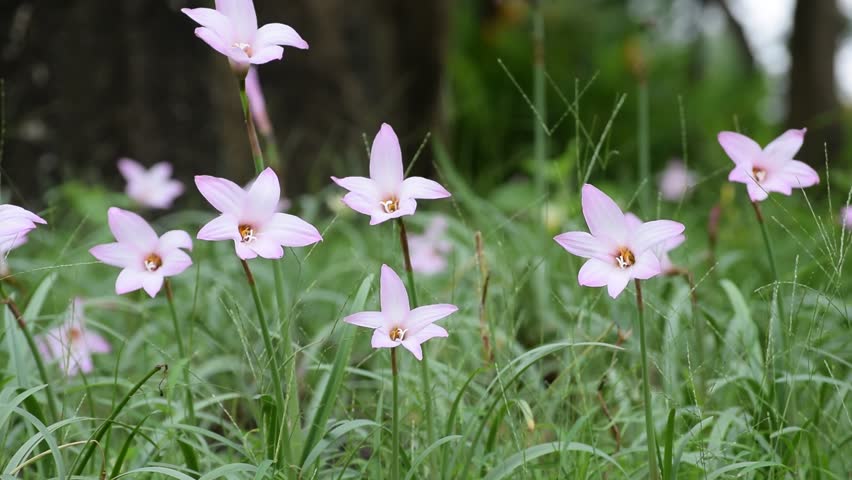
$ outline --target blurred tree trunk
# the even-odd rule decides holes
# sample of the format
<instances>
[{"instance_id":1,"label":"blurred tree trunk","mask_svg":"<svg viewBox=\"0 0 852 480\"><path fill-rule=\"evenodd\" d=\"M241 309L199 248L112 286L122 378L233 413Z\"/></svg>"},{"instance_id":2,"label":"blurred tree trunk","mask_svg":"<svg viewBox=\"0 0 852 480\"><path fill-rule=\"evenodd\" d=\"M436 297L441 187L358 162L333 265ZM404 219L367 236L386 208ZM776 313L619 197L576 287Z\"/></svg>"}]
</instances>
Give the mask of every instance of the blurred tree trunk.
<instances>
[{"instance_id":1,"label":"blurred tree trunk","mask_svg":"<svg viewBox=\"0 0 852 480\"><path fill-rule=\"evenodd\" d=\"M836 90L835 59L839 36L843 27L843 21L835 0L798 0L795 9L793 32L790 41L791 65L787 124L792 128L808 127L807 140L798 157L817 167L825 164L824 145L827 142L830 159L837 160L836 154L842 148L843 136L841 109Z\"/></svg>"},{"instance_id":2,"label":"blurred tree trunk","mask_svg":"<svg viewBox=\"0 0 852 480\"><path fill-rule=\"evenodd\" d=\"M70 177L107 181L117 188L121 183L114 163L119 156L129 156L149 165L159 161L175 162L177 174L188 185L198 173L222 174L244 183L253 173L235 81L225 59L192 34L196 25L178 10L183 7L211 6L212 1L162 0L80 1L21 0L0 3L0 74L5 80L6 146L2 165L4 183L11 184L20 196L40 200L46 188ZM290 194L311 191L328 184L328 174L366 174L362 132L372 139L382 121L393 125L401 139L405 156L409 159L427 131L441 128L440 100L449 22L449 0L402 2L395 0L318 0L299 2L255 0L260 24L278 21L292 26L310 43L310 50L285 49L284 60L260 66L261 79L280 146L288 167L282 174ZM349 167L339 164L350 152L353 160ZM429 168L427 152L417 167Z\"/></svg>"}]
</instances>

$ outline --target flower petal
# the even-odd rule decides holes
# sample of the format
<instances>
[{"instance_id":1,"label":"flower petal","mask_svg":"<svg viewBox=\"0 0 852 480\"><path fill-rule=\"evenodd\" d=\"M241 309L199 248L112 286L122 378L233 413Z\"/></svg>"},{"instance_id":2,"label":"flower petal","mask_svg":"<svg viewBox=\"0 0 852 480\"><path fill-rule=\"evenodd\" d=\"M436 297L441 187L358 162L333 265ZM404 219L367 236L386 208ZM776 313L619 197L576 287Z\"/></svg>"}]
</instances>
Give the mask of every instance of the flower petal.
<instances>
[{"instance_id":1,"label":"flower petal","mask_svg":"<svg viewBox=\"0 0 852 480\"><path fill-rule=\"evenodd\" d=\"M625 270L615 269L613 275L609 276L609 281L607 287L608 293L612 298L616 298L622 292L629 282L631 278L630 274Z\"/></svg>"},{"instance_id":2,"label":"flower petal","mask_svg":"<svg viewBox=\"0 0 852 480\"><path fill-rule=\"evenodd\" d=\"M792 159L798 152L802 146L807 129L790 129L785 132L767 145L763 150L768 161L778 164Z\"/></svg>"},{"instance_id":3,"label":"flower petal","mask_svg":"<svg viewBox=\"0 0 852 480\"><path fill-rule=\"evenodd\" d=\"M751 201L753 202L762 201L768 198L768 192L762 187L755 182L756 181L751 180L746 184L748 193Z\"/></svg>"},{"instance_id":4,"label":"flower petal","mask_svg":"<svg viewBox=\"0 0 852 480\"><path fill-rule=\"evenodd\" d=\"M216 9L230 20L234 28L236 39L250 44L257 30L257 19L255 9L253 4L253 0L215 0Z\"/></svg>"},{"instance_id":5,"label":"flower petal","mask_svg":"<svg viewBox=\"0 0 852 480\"><path fill-rule=\"evenodd\" d=\"M354 176L339 178L332 176L331 179L338 185L350 191L350 192L358 194L377 204L383 200L377 183L373 179L359 176Z\"/></svg>"},{"instance_id":6,"label":"flower petal","mask_svg":"<svg viewBox=\"0 0 852 480\"><path fill-rule=\"evenodd\" d=\"M129 182L145 174L145 169L137 162L129 158L120 158L117 163L118 168L123 177Z\"/></svg>"},{"instance_id":7,"label":"flower petal","mask_svg":"<svg viewBox=\"0 0 852 480\"><path fill-rule=\"evenodd\" d=\"M407 332L406 338L403 342L403 346L407 341L415 341L421 344L424 342L433 338L444 338L448 337L448 333L446 329L436 324L429 324L419 331L409 337Z\"/></svg>"},{"instance_id":8,"label":"flower petal","mask_svg":"<svg viewBox=\"0 0 852 480\"><path fill-rule=\"evenodd\" d=\"M277 211L277 206L280 199L280 186L277 174L270 168L266 168L253 182L246 195L245 213L254 220L261 221L266 219L273 213Z\"/></svg>"},{"instance_id":9,"label":"flower petal","mask_svg":"<svg viewBox=\"0 0 852 480\"><path fill-rule=\"evenodd\" d=\"M180 11L186 15L201 26L211 30L223 39L227 39L233 36L233 27L230 19L221 12L210 8L184 8Z\"/></svg>"},{"instance_id":10,"label":"flower petal","mask_svg":"<svg viewBox=\"0 0 852 480\"><path fill-rule=\"evenodd\" d=\"M116 294L121 295L142 288L144 276L142 271L134 269L126 268L119 273L115 285Z\"/></svg>"},{"instance_id":11,"label":"flower petal","mask_svg":"<svg viewBox=\"0 0 852 480\"><path fill-rule=\"evenodd\" d=\"M164 276L159 272L142 272L142 286L145 291L151 298L155 297L162 287L164 280Z\"/></svg>"},{"instance_id":12,"label":"flower petal","mask_svg":"<svg viewBox=\"0 0 852 480\"><path fill-rule=\"evenodd\" d=\"M88 331L84 333L83 339L89 351L97 353L108 353L112 350L109 344L103 337L98 334L93 332Z\"/></svg>"},{"instance_id":13,"label":"flower petal","mask_svg":"<svg viewBox=\"0 0 852 480\"><path fill-rule=\"evenodd\" d=\"M790 160L784 164L782 169L779 174L791 187L798 188L803 188L812 186L818 184L820 180L817 172L811 167L805 163L797 160Z\"/></svg>"},{"instance_id":14,"label":"flower petal","mask_svg":"<svg viewBox=\"0 0 852 480\"><path fill-rule=\"evenodd\" d=\"M302 219L293 215L282 213L275 213L269 221L262 226L259 233L260 237L267 237L282 245L289 247L301 247L313 244L322 240L322 236L314 226Z\"/></svg>"},{"instance_id":15,"label":"flower petal","mask_svg":"<svg viewBox=\"0 0 852 480\"><path fill-rule=\"evenodd\" d=\"M384 315L380 312L370 311L366 311L353 314L348 316L343 319L344 322L354 325L364 327L376 329L381 327L385 324L384 319Z\"/></svg>"},{"instance_id":16,"label":"flower petal","mask_svg":"<svg viewBox=\"0 0 852 480\"><path fill-rule=\"evenodd\" d=\"M436 199L450 197L451 195L445 188L435 181L416 176L407 178L403 181L398 193L399 197L404 198L427 199Z\"/></svg>"},{"instance_id":17,"label":"flower petal","mask_svg":"<svg viewBox=\"0 0 852 480\"><path fill-rule=\"evenodd\" d=\"M248 61L248 58L243 51L235 47L212 29L204 27L199 27L194 30L195 35L206 43L212 48L218 52L228 57L232 57L236 56L235 60L239 61L241 57L243 63ZM242 57L239 56L241 52Z\"/></svg>"},{"instance_id":18,"label":"flower petal","mask_svg":"<svg viewBox=\"0 0 852 480\"><path fill-rule=\"evenodd\" d=\"M111 207L108 211L108 222L111 231L118 242L129 246L139 251L147 250L152 251L156 248L159 238L151 226L140 216L132 212L115 207Z\"/></svg>"},{"instance_id":19,"label":"flower petal","mask_svg":"<svg viewBox=\"0 0 852 480\"><path fill-rule=\"evenodd\" d=\"M661 273L662 269L660 262L658 258L653 251L646 251L638 256L634 264L629 269L630 274L633 278L642 279L647 279L655 276Z\"/></svg>"},{"instance_id":20,"label":"flower petal","mask_svg":"<svg viewBox=\"0 0 852 480\"><path fill-rule=\"evenodd\" d=\"M261 236L250 243L246 244L248 248L254 251L258 256L269 259L278 259L284 257L284 250L280 244L275 240L271 238L265 238Z\"/></svg>"},{"instance_id":21,"label":"flower petal","mask_svg":"<svg viewBox=\"0 0 852 480\"><path fill-rule=\"evenodd\" d=\"M611 253L614 247L608 239L598 239L586 232L565 232L553 238L557 243L570 253L585 258L596 258L605 262L611 259Z\"/></svg>"},{"instance_id":22,"label":"flower petal","mask_svg":"<svg viewBox=\"0 0 852 480\"><path fill-rule=\"evenodd\" d=\"M728 179L729 181L747 184L750 183L754 183L752 171L752 165L749 161L745 161L735 166L735 167L729 174Z\"/></svg>"},{"instance_id":23,"label":"flower petal","mask_svg":"<svg viewBox=\"0 0 852 480\"><path fill-rule=\"evenodd\" d=\"M739 133L727 131L723 131L718 134L717 138L719 143L727 154L736 165L745 162L749 162L753 163L755 159L762 156L762 149L755 141Z\"/></svg>"},{"instance_id":24,"label":"flower petal","mask_svg":"<svg viewBox=\"0 0 852 480\"><path fill-rule=\"evenodd\" d=\"M134 266L139 267L142 263L140 252L120 243L110 243L93 246L89 251L96 259L108 265L124 268Z\"/></svg>"},{"instance_id":25,"label":"flower petal","mask_svg":"<svg viewBox=\"0 0 852 480\"><path fill-rule=\"evenodd\" d=\"M383 193L397 193L404 179L401 150L398 139L393 129L387 124L383 124L373 142L370 155L370 177L376 182Z\"/></svg>"},{"instance_id":26,"label":"flower petal","mask_svg":"<svg viewBox=\"0 0 852 480\"><path fill-rule=\"evenodd\" d=\"M458 307L451 304L434 304L415 308L407 314L403 323L404 328L408 330L408 334L415 335L427 326L458 311Z\"/></svg>"},{"instance_id":27,"label":"flower petal","mask_svg":"<svg viewBox=\"0 0 852 480\"><path fill-rule=\"evenodd\" d=\"M203 175L195 176L195 182L199 191L212 206L223 213L228 213L237 216L241 213L247 195L245 191L237 185L229 180L217 177Z\"/></svg>"},{"instance_id":28,"label":"flower petal","mask_svg":"<svg viewBox=\"0 0 852 480\"><path fill-rule=\"evenodd\" d=\"M341 200L343 203L356 212L371 216L384 214L381 206L378 201L355 192L349 192Z\"/></svg>"},{"instance_id":29,"label":"flower petal","mask_svg":"<svg viewBox=\"0 0 852 480\"><path fill-rule=\"evenodd\" d=\"M411 352L418 361L422 361L422 350L420 342L415 339L406 339L401 342L404 348Z\"/></svg>"},{"instance_id":30,"label":"flower petal","mask_svg":"<svg viewBox=\"0 0 852 480\"><path fill-rule=\"evenodd\" d=\"M580 286L597 287L608 285L610 276L617 274L615 266L610 262L606 262L596 258L591 258L582 266L578 274L578 282Z\"/></svg>"},{"instance_id":31,"label":"flower petal","mask_svg":"<svg viewBox=\"0 0 852 480\"><path fill-rule=\"evenodd\" d=\"M374 330L371 340L371 346L374 348L392 348L397 346L401 343L398 341L391 340L389 336L389 332L382 328L378 328Z\"/></svg>"},{"instance_id":32,"label":"flower petal","mask_svg":"<svg viewBox=\"0 0 852 480\"><path fill-rule=\"evenodd\" d=\"M259 49L269 45L279 45L290 46L302 49L308 49L308 43L291 27L287 25L279 23L271 23L262 26L258 29L255 38L255 44Z\"/></svg>"},{"instance_id":33,"label":"flower petal","mask_svg":"<svg viewBox=\"0 0 852 480\"><path fill-rule=\"evenodd\" d=\"M249 58L249 63L256 65L263 64L276 60L280 60L283 56L284 51L282 47L274 45L266 46L252 53L252 54Z\"/></svg>"},{"instance_id":34,"label":"flower petal","mask_svg":"<svg viewBox=\"0 0 852 480\"><path fill-rule=\"evenodd\" d=\"M392 213L387 213L382 210L378 211L372 213L371 218L370 225L375 225L391 219L414 214L417 205L415 199L410 198L400 200L399 209Z\"/></svg>"},{"instance_id":35,"label":"flower petal","mask_svg":"<svg viewBox=\"0 0 852 480\"><path fill-rule=\"evenodd\" d=\"M239 232L239 224L235 217L229 214L222 214L204 225L197 235L197 238L201 240L213 241L230 240L239 241L241 238Z\"/></svg>"},{"instance_id":36,"label":"flower petal","mask_svg":"<svg viewBox=\"0 0 852 480\"><path fill-rule=\"evenodd\" d=\"M192 265L192 261L189 255L181 249L174 249L165 254L162 258L162 266L156 271L163 276L174 276L180 274Z\"/></svg>"},{"instance_id":37,"label":"flower petal","mask_svg":"<svg viewBox=\"0 0 852 480\"><path fill-rule=\"evenodd\" d=\"M627 235L627 228L623 213L614 201L602 191L590 184L585 184L582 189L582 205L583 213L590 231L592 235L598 238L605 238L618 243L623 242Z\"/></svg>"},{"instance_id":38,"label":"flower petal","mask_svg":"<svg viewBox=\"0 0 852 480\"><path fill-rule=\"evenodd\" d=\"M249 248L247 244L243 243L238 240L234 241L235 246L235 250L237 255L240 259L247 260L256 258L258 255L253 249Z\"/></svg>"},{"instance_id":39,"label":"flower petal","mask_svg":"<svg viewBox=\"0 0 852 480\"><path fill-rule=\"evenodd\" d=\"M685 229L684 225L678 222L667 220L657 220L644 223L636 229L632 237L629 242L634 254L639 255L655 246L683 233Z\"/></svg>"},{"instance_id":40,"label":"flower petal","mask_svg":"<svg viewBox=\"0 0 852 480\"><path fill-rule=\"evenodd\" d=\"M48 223L44 219L33 213L25 209L15 205L5 204L0 206L0 220L4 223L10 219L24 219L36 224L44 224Z\"/></svg>"},{"instance_id":41,"label":"flower petal","mask_svg":"<svg viewBox=\"0 0 852 480\"><path fill-rule=\"evenodd\" d=\"M164 254L166 250L181 249L192 250L192 240L190 236L186 231L180 230L172 230L163 234L159 239L159 246L158 250Z\"/></svg>"},{"instance_id":42,"label":"flower petal","mask_svg":"<svg viewBox=\"0 0 852 480\"><path fill-rule=\"evenodd\" d=\"M389 323L402 322L409 313L410 309L408 295L405 287L401 279L391 268L386 265L382 265L381 269L380 286L380 292L381 308L382 312L386 317Z\"/></svg>"}]
</instances>

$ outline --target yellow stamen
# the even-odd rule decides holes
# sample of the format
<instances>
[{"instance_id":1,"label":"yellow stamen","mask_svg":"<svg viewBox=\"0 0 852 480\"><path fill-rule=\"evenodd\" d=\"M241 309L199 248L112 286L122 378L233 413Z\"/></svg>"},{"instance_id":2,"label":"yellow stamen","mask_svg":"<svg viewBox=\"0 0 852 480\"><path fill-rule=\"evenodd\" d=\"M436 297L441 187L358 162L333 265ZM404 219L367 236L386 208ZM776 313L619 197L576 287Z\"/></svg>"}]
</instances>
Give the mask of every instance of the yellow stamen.
<instances>
[{"instance_id":1,"label":"yellow stamen","mask_svg":"<svg viewBox=\"0 0 852 480\"><path fill-rule=\"evenodd\" d=\"M754 178L759 182L763 182L766 177L766 172L764 169L757 167L753 167L752 171Z\"/></svg>"},{"instance_id":2,"label":"yellow stamen","mask_svg":"<svg viewBox=\"0 0 852 480\"><path fill-rule=\"evenodd\" d=\"M250 225L241 225L238 227L242 243L250 243L257 239L254 228Z\"/></svg>"},{"instance_id":3,"label":"yellow stamen","mask_svg":"<svg viewBox=\"0 0 852 480\"><path fill-rule=\"evenodd\" d=\"M635 263L635 257L632 251L625 247L619 247L618 254L615 259L619 268L624 269L631 266Z\"/></svg>"},{"instance_id":4,"label":"yellow stamen","mask_svg":"<svg viewBox=\"0 0 852 480\"><path fill-rule=\"evenodd\" d=\"M159 269L162 265L162 260L160 256L152 253L145 259L144 264L146 271L153 272Z\"/></svg>"},{"instance_id":5,"label":"yellow stamen","mask_svg":"<svg viewBox=\"0 0 852 480\"><path fill-rule=\"evenodd\" d=\"M403 341L406 333L408 329L402 329L398 327L396 327L391 330L389 334L389 338L394 341Z\"/></svg>"},{"instance_id":6,"label":"yellow stamen","mask_svg":"<svg viewBox=\"0 0 852 480\"><path fill-rule=\"evenodd\" d=\"M380 203L384 209L386 213L393 213L399 209L399 205L398 200L394 197L391 198Z\"/></svg>"}]
</instances>

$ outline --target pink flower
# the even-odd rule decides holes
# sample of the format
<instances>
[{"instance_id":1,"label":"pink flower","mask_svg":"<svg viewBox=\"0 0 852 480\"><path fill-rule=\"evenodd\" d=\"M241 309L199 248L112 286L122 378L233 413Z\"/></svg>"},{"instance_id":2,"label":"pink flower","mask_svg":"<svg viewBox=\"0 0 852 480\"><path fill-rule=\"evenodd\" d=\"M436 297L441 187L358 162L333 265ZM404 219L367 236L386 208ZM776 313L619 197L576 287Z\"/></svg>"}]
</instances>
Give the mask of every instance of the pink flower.
<instances>
[{"instance_id":1,"label":"pink flower","mask_svg":"<svg viewBox=\"0 0 852 480\"><path fill-rule=\"evenodd\" d=\"M172 166L165 162L157 163L147 170L137 162L128 158L121 158L118 162L118 169L127 182L125 192L132 200L145 207L160 209L170 208L174 200L183 193L184 187L182 183L170 178L172 174Z\"/></svg>"},{"instance_id":2,"label":"pink flower","mask_svg":"<svg viewBox=\"0 0 852 480\"><path fill-rule=\"evenodd\" d=\"M843 227L847 229L852 230L852 206L847 206L841 209L841 223Z\"/></svg>"},{"instance_id":3,"label":"pink flower","mask_svg":"<svg viewBox=\"0 0 852 480\"><path fill-rule=\"evenodd\" d=\"M27 233L36 228L37 224L46 224L45 220L31 212L15 205L4 204L0 206L0 252L7 252L21 245L27 241L26 237Z\"/></svg>"},{"instance_id":4,"label":"pink flower","mask_svg":"<svg viewBox=\"0 0 852 480\"><path fill-rule=\"evenodd\" d=\"M343 197L344 203L357 212L371 216L370 224L375 225L390 219L413 214L417 208L416 199L432 199L445 198L451 195L445 188L436 182L422 177L412 177L405 179L399 142L395 133L389 125L383 124L374 140L370 155L370 178L352 176L343 178L331 177L334 182L350 192Z\"/></svg>"},{"instance_id":5,"label":"pink flower","mask_svg":"<svg viewBox=\"0 0 852 480\"><path fill-rule=\"evenodd\" d=\"M283 45L304 49L309 48L307 44L292 27L279 23L271 23L258 28L257 18L252 0L215 0L216 9L203 8L185 9L180 10L201 26L195 29L195 34L215 50L229 58L232 65L244 71L251 64L261 64L281 59L283 55Z\"/></svg>"},{"instance_id":6,"label":"pink flower","mask_svg":"<svg viewBox=\"0 0 852 480\"><path fill-rule=\"evenodd\" d=\"M74 376L80 371L87 374L93 370L91 353L110 353L111 347L104 338L97 334L86 330L83 312L83 301L76 297L64 324L51 330L35 339L42 357L49 361L58 360L62 371L68 376Z\"/></svg>"},{"instance_id":7,"label":"pink flower","mask_svg":"<svg viewBox=\"0 0 852 480\"><path fill-rule=\"evenodd\" d=\"M197 238L210 241L233 240L238 257L245 260L259 256L264 258L275 259L283 257L284 253L283 247L299 247L313 244L323 239L315 227L296 216L278 212L280 189L278 177L271 168L266 168L246 191L229 180L210 176L195 176L195 183L201 193L210 204L222 214L208 223L198 233Z\"/></svg>"},{"instance_id":8,"label":"pink flower","mask_svg":"<svg viewBox=\"0 0 852 480\"><path fill-rule=\"evenodd\" d=\"M659 180L659 188L663 199L675 202L681 200L691 187L695 186L696 181L696 177L694 173L686 168L686 166L679 160L670 160L661 174Z\"/></svg>"},{"instance_id":9,"label":"pink flower","mask_svg":"<svg viewBox=\"0 0 852 480\"><path fill-rule=\"evenodd\" d=\"M630 223L613 200L594 186L587 184L582 188L582 207L585 219L591 233L581 232L566 232L555 237L556 242L572 254L589 259L581 268L578 275L579 285L594 287L607 286L609 295L614 299L621 293L631 279L648 279L662 273L660 262L654 252L655 247L681 234L684 230L684 226L677 222L666 220L658 220L635 225Z\"/></svg>"},{"instance_id":10,"label":"pink flower","mask_svg":"<svg viewBox=\"0 0 852 480\"><path fill-rule=\"evenodd\" d=\"M668 254L668 252L682 244L685 240L685 236L681 234L670 238L652 247L653 252L657 257L659 261L662 273L667 273L675 269ZM637 216L629 212L624 215L629 229L637 229L644 223Z\"/></svg>"},{"instance_id":11,"label":"pink flower","mask_svg":"<svg viewBox=\"0 0 852 480\"><path fill-rule=\"evenodd\" d=\"M185 231L172 230L159 237L147 222L137 214L114 207L108 210L109 228L118 242L98 245L89 250L94 257L106 264L122 268L115 283L116 293L120 295L142 288L153 298L161 288L165 277L179 275L192 264L191 257L181 249L192 250L192 240Z\"/></svg>"},{"instance_id":12,"label":"pink flower","mask_svg":"<svg viewBox=\"0 0 852 480\"><path fill-rule=\"evenodd\" d=\"M447 227L447 222L445 218L439 215L434 217L431 222L422 235L413 234L409 236L409 246L411 254L412 269L417 272L429 275L440 273L447 267L447 261L444 257L452 248L451 244L445 240L445 234Z\"/></svg>"},{"instance_id":13,"label":"pink flower","mask_svg":"<svg viewBox=\"0 0 852 480\"><path fill-rule=\"evenodd\" d=\"M392 348L401 345L411 352L418 360L422 360L421 344L434 337L448 337L448 331L433 323L456 312L459 308L450 304L437 304L418 307L411 311L406 289L398 275L387 264L381 267L380 292L381 312L365 311L345 317L343 322L374 329L371 343L373 348Z\"/></svg>"},{"instance_id":14,"label":"pink flower","mask_svg":"<svg viewBox=\"0 0 852 480\"><path fill-rule=\"evenodd\" d=\"M245 82L246 93L249 103L250 111L261 134L268 137L272 132L272 126L267 112L265 100L259 80L259 75L256 67L251 67L248 73Z\"/></svg>"},{"instance_id":15,"label":"pink flower","mask_svg":"<svg viewBox=\"0 0 852 480\"><path fill-rule=\"evenodd\" d=\"M718 134L718 142L736 165L729 175L729 181L746 184L750 199L754 202L761 201L767 198L769 192L777 192L790 196L793 188L805 188L819 183L819 177L816 171L806 164L792 158L802 146L806 129L796 130L792 128L774 140L763 149L752 139L735 132L722 132Z\"/></svg>"}]
</instances>

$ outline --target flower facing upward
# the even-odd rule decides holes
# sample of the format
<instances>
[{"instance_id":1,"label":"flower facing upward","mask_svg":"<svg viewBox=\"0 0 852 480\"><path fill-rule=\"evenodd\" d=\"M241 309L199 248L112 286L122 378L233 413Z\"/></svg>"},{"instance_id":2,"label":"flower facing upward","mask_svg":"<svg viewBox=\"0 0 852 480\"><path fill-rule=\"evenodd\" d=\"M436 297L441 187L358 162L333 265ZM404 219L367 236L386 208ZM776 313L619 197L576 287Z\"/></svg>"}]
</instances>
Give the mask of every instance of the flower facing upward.
<instances>
[{"instance_id":1,"label":"flower facing upward","mask_svg":"<svg viewBox=\"0 0 852 480\"><path fill-rule=\"evenodd\" d=\"M416 199L432 199L445 198L451 195L445 188L436 182L422 177L414 177L404 178L401 150L397 136L389 125L383 124L374 140L370 154L370 178L353 176L342 178L331 177L334 182L350 191L343 198L343 202L353 210L371 217L370 225L375 225L390 219L413 214L417 206Z\"/></svg>"},{"instance_id":2,"label":"flower facing upward","mask_svg":"<svg viewBox=\"0 0 852 480\"><path fill-rule=\"evenodd\" d=\"M661 195L664 200L675 202L680 201L686 194L696 183L696 178L694 173L686 168L683 162L679 160L671 160L667 165L659 177L659 188Z\"/></svg>"},{"instance_id":3,"label":"flower facing upward","mask_svg":"<svg viewBox=\"0 0 852 480\"><path fill-rule=\"evenodd\" d=\"M448 304L437 304L418 307L411 311L406 289L398 275L388 265L383 265L381 269L380 299L381 311L369 311L357 313L344 318L344 322L355 325L374 329L371 343L373 348L392 348L401 345L411 352L418 360L422 359L421 344L434 337L448 337L448 332L443 328L433 323L452 314L458 310L456 306Z\"/></svg>"},{"instance_id":4,"label":"flower facing upward","mask_svg":"<svg viewBox=\"0 0 852 480\"><path fill-rule=\"evenodd\" d=\"M215 50L229 58L230 62L244 72L250 64L261 64L281 59L283 54L282 45L295 47L301 49L307 49L308 45L292 27L279 23L270 23L258 28L257 19L252 0L215 0L215 9L203 8L185 8L180 10L201 26L195 29L195 34Z\"/></svg>"},{"instance_id":5,"label":"flower facing upward","mask_svg":"<svg viewBox=\"0 0 852 480\"><path fill-rule=\"evenodd\" d=\"M97 334L86 330L83 313L83 300L76 298L64 324L51 330L36 338L36 342L42 357L49 361L58 360L62 371L68 376L74 376L80 371L87 374L93 370L91 353L110 353L110 346L104 338Z\"/></svg>"},{"instance_id":6,"label":"flower facing upward","mask_svg":"<svg viewBox=\"0 0 852 480\"><path fill-rule=\"evenodd\" d=\"M188 268L192 263L190 256L181 249L192 250L192 240L185 231L172 230L159 237L147 222L137 214L114 207L108 210L109 228L118 242L98 245L90 249L90 253L103 263L122 268L115 283L116 294L123 294L143 288L152 298L160 291L165 277L178 275Z\"/></svg>"},{"instance_id":7,"label":"flower facing upward","mask_svg":"<svg viewBox=\"0 0 852 480\"><path fill-rule=\"evenodd\" d=\"M785 132L762 149L754 140L735 132L722 132L718 134L718 141L727 154L736 165L729 175L729 181L746 184L750 199L754 202L761 201L767 198L769 192L777 192L790 196L793 188L805 188L819 183L819 177L816 171L806 164L792 158L802 146L806 129L792 129Z\"/></svg>"},{"instance_id":8,"label":"flower facing upward","mask_svg":"<svg viewBox=\"0 0 852 480\"><path fill-rule=\"evenodd\" d=\"M248 99L250 111L257 126L260 133L265 136L269 136L272 132L272 126L267 112L265 100L259 79L259 75L256 67L251 67L248 73L245 82L246 94Z\"/></svg>"},{"instance_id":9,"label":"flower facing upward","mask_svg":"<svg viewBox=\"0 0 852 480\"><path fill-rule=\"evenodd\" d=\"M585 219L591 233L583 232L566 232L555 237L556 242L572 254L589 259L581 268L578 275L579 285L597 287L607 286L609 295L614 298L620 294L631 279L647 279L662 273L660 262L654 252L655 247L683 233L685 227L677 222L666 220L658 220L635 225L628 221L620 209L611 198L595 187L588 184L582 188L582 208Z\"/></svg>"},{"instance_id":10,"label":"flower facing upward","mask_svg":"<svg viewBox=\"0 0 852 480\"><path fill-rule=\"evenodd\" d=\"M685 240L685 236L681 234L670 238L652 247L652 250L659 260L661 272L665 274L674 270L674 266L668 254L668 252L681 245ZM629 229L637 229L644 223L635 215L629 212L625 214L625 220Z\"/></svg>"},{"instance_id":11,"label":"flower facing upward","mask_svg":"<svg viewBox=\"0 0 852 480\"><path fill-rule=\"evenodd\" d=\"M852 206L846 205L841 211L841 218L840 216L842 226L847 229L852 230Z\"/></svg>"},{"instance_id":12,"label":"flower facing upward","mask_svg":"<svg viewBox=\"0 0 852 480\"><path fill-rule=\"evenodd\" d=\"M451 244L445 239L447 226L447 221L444 217L439 215L434 217L422 235L409 234L409 245L411 252L411 259L412 269L417 272L429 275L440 273L446 268L447 264L445 256L452 248Z\"/></svg>"},{"instance_id":13,"label":"flower facing upward","mask_svg":"<svg viewBox=\"0 0 852 480\"><path fill-rule=\"evenodd\" d=\"M172 166L165 162L157 163L147 170L137 162L128 158L121 158L118 162L118 169L127 182L125 192L132 200L143 206L158 209L165 209L170 208L174 200L183 193L184 187L182 183L170 178L172 174Z\"/></svg>"},{"instance_id":14,"label":"flower facing upward","mask_svg":"<svg viewBox=\"0 0 852 480\"><path fill-rule=\"evenodd\" d=\"M211 205L222 214L208 223L198 232L197 238L210 241L233 240L237 255L244 260L259 257L274 259L283 257L284 253L283 247L302 247L321 241L322 237L316 228L298 217L277 211L280 198L280 186L276 173L270 168L266 168L246 191L229 180L210 176L195 176L195 182L200 192Z\"/></svg>"}]
</instances>

